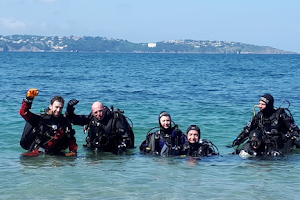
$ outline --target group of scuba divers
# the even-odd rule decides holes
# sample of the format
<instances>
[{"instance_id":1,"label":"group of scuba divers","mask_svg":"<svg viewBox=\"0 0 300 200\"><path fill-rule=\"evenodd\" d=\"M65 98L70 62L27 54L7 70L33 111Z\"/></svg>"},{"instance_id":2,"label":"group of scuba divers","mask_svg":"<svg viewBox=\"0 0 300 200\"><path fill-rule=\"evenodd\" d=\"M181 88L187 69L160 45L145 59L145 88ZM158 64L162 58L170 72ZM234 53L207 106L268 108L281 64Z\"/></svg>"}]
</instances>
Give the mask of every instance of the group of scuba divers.
<instances>
[{"instance_id":1,"label":"group of scuba divers","mask_svg":"<svg viewBox=\"0 0 300 200\"><path fill-rule=\"evenodd\" d=\"M109 109L100 102L93 103L91 113L87 115L78 115L74 113L76 104L80 101L73 99L69 101L64 116L62 113L64 105L64 99L60 96L53 97L49 106L42 114L35 114L30 111L34 99L40 92L34 88L28 90L26 97L23 101L20 111L20 115L27 121L20 142L21 147L28 151L22 156L37 156L41 153L53 155L77 156L78 147L75 136L75 131L71 124L83 126L84 132L87 133L86 142L83 146L89 150L108 152L112 152L118 154L135 147L134 142L135 138L133 130L133 125L131 120L125 116L123 111L113 108ZM233 142L231 147L238 146L233 154L260 156L263 155L270 155L275 156L291 152L295 146L300 149L299 130L288 108L282 108L274 109L274 98L269 94L265 94L260 99L259 104L260 110L247 125L241 133ZM146 138L139 147L141 153L146 154L165 156L188 156L198 158L206 156L219 155L219 149L209 140L205 139L201 139L201 133L200 128L196 125L189 126L185 135L172 120L169 113L164 111L159 114L158 120L159 122L159 127L154 127L147 133Z\"/></svg>"}]
</instances>

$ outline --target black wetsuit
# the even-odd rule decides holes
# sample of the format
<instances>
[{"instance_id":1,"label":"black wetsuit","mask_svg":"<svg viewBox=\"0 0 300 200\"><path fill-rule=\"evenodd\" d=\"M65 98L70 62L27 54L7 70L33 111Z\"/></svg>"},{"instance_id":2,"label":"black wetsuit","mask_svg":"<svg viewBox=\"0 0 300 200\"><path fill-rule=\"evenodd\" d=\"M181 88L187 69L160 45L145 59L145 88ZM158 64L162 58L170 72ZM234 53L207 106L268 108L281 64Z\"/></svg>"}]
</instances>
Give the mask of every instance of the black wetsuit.
<instances>
[{"instance_id":1,"label":"black wetsuit","mask_svg":"<svg viewBox=\"0 0 300 200\"><path fill-rule=\"evenodd\" d=\"M145 139L140 146L140 151L144 153L155 154L160 155L163 147L166 143L171 144L172 142L172 135L173 131L177 131L180 135L180 131L182 135L182 132L176 127L171 127L167 129L165 129L162 127L160 127L160 130L153 132L149 132L146 137L146 141Z\"/></svg>"},{"instance_id":2,"label":"black wetsuit","mask_svg":"<svg viewBox=\"0 0 300 200\"><path fill-rule=\"evenodd\" d=\"M89 115L77 115L73 113L68 113L67 117L69 118L74 125L79 125L87 127L88 135L86 138L86 142L87 142L85 146L91 149L95 149L103 151L112 152L117 152L120 150L124 150L130 148L134 148L134 134L124 115L121 114L114 111L110 111L106 106L106 110L105 117L101 120L99 120L91 114Z\"/></svg>"},{"instance_id":3,"label":"black wetsuit","mask_svg":"<svg viewBox=\"0 0 300 200\"><path fill-rule=\"evenodd\" d=\"M234 142L234 145L238 145L242 143L249 135L251 131L256 130L262 130L265 136L264 140L265 138L275 142L278 149L286 148L284 144L288 144L288 141L292 139L295 140L299 140L299 128L295 123L292 117L287 114L283 108L278 109L273 109L267 113L261 111L256 114L248 124L247 124ZM291 146L287 148L292 148Z\"/></svg>"}]
</instances>

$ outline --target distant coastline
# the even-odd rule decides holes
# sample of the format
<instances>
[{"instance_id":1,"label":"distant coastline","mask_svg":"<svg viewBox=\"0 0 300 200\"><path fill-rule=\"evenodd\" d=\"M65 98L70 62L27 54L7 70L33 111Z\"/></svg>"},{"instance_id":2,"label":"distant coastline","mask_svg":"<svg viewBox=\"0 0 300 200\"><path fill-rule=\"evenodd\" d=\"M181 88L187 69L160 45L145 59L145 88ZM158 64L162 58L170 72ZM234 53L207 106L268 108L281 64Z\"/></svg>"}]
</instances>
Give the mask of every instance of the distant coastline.
<instances>
[{"instance_id":1,"label":"distant coastline","mask_svg":"<svg viewBox=\"0 0 300 200\"><path fill-rule=\"evenodd\" d=\"M219 41L211 40L192 40L188 39L184 40L172 40L149 43L135 43L120 39L109 39L105 37L100 37L84 36L80 37L76 36L47 36L25 35L16 35L4 36L0 35L0 52L87 52L102 53L106 52L117 53L186 53L209 54L299 54L296 52L286 51L266 46L260 46L238 42Z\"/></svg>"}]
</instances>

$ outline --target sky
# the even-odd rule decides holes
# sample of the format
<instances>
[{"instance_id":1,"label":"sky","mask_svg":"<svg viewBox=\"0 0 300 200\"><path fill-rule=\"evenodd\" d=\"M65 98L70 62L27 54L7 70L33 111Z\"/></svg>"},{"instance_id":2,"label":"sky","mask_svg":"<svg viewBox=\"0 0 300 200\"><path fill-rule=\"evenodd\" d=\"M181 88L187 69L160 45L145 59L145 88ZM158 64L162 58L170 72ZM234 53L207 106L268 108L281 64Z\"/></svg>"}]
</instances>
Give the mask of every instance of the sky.
<instances>
[{"instance_id":1,"label":"sky","mask_svg":"<svg viewBox=\"0 0 300 200\"><path fill-rule=\"evenodd\" d=\"M239 42L261 46L268 46L287 51L300 52L300 0L289 0L285 1L279 0L0 0L0 35L5 36L19 34L49 36L97 36L116 39L123 39L135 43L146 42L158 42L166 40L181 40L185 39L200 40L213 40Z\"/></svg>"}]
</instances>

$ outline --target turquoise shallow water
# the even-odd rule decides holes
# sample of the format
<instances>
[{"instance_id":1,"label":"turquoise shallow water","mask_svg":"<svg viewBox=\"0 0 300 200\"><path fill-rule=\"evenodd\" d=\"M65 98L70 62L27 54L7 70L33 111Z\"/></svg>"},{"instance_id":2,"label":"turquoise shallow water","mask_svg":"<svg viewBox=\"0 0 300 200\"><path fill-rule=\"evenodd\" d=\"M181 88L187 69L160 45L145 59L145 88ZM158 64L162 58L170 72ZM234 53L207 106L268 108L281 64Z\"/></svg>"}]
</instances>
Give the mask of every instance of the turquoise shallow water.
<instances>
[{"instance_id":1,"label":"turquoise shallow water","mask_svg":"<svg viewBox=\"0 0 300 200\"><path fill-rule=\"evenodd\" d=\"M253 115L253 108L262 94L269 92L274 96L276 108L284 99L291 102L291 109L296 122L300 121L299 77L300 73L300 55L204 55L182 54L95 54L73 53L0 53L0 76L1 80L0 105L0 199L185 199L297 199L300 194L299 189L300 150L296 150L293 154L284 157L264 159L244 159L232 154L233 148L226 148L239 133ZM136 138L136 148L121 156L108 153L99 153L87 152L82 148L85 138L81 127L75 125L77 141L80 147L77 158L56 157L47 155L36 158L21 158L20 154L25 151L18 145L25 122L19 114L19 109L28 89L33 87L38 88L41 94L34 100L32 111L36 112L48 106L52 97L58 94L63 96L67 101L73 98L80 100L75 112L79 114L89 114L91 104L98 99L106 105L125 110L125 114L133 121ZM181 129L185 131L190 124L196 124L200 126L203 138L210 139L219 149L221 155L196 161L182 158L164 158L141 155L138 148L150 128L157 126L159 113L163 110L168 111Z\"/></svg>"}]
</instances>

